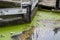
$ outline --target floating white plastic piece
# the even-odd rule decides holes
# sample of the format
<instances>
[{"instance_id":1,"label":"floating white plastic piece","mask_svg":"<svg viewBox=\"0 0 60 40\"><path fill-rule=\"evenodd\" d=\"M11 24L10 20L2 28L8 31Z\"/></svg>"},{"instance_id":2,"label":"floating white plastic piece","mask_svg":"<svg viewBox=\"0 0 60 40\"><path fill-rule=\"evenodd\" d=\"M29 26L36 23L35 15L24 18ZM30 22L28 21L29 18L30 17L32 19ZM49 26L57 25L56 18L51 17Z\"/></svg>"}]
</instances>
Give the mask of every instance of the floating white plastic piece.
<instances>
[{"instance_id":1,"label":"floating white plastic piece","mask_svg":"<svg viewBox=\"0 0 60 40\"><path fill-rule=\"evenodd\" d=\"M11 36L12 35L16 32L10 32Z\"/></svg>"}]
</instances>

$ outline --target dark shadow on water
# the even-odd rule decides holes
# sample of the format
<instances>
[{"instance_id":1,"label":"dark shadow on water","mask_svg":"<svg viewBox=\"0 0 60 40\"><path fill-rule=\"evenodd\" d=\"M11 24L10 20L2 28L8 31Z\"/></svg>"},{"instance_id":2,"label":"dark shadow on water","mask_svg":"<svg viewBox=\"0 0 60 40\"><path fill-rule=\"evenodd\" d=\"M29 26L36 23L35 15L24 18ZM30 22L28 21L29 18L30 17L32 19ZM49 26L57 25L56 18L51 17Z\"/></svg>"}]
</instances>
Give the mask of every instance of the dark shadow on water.
<instances>
[{"instance_id":1,"label":"dark shadow on water","mask_svg":"<svg viewBox=\"0 0 60 40\"><path fill-rule=\"evenodd\" d=\"M55 35L56 34L60 31L60 28L56 28L53 30Z\"/></svg>"},{"instance_id":2,"label":"dark shadow on water","mask_svg":"<svg viewBox=\"0 0 60 40\"><path fill-rule=\"evenodd\" d=\"M32 22L25 22L21 20L21 22L19 19L18 21L6 22L0 24L0 28L5 27L17 26L19 25L30 24Z\"/></svg>"}]
</instances>

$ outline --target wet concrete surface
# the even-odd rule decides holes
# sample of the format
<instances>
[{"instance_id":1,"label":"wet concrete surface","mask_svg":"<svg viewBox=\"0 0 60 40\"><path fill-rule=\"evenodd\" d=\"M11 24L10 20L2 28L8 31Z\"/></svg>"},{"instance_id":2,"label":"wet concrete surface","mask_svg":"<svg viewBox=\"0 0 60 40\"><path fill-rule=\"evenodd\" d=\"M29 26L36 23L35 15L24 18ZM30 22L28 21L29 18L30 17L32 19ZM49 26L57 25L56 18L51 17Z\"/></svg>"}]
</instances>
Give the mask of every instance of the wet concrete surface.
<instances>
[{"instance_id":1,"label":"wet concrete surface","mask_svg":"<svg viewBox=\"0 0 60 40\"><path fill-rule=\"evenodd\" d=\"M42 23L43 26L36 26L34 32L33 36L32 37L33 40L60 40L60 25L59 27L60 21L56 21L55 19L55 21L49 20L44 20L40 21L42 20L38 21L38 22ZM57 27L57 25L58 25L58 26Z\"/></svg>"}]
</instances>

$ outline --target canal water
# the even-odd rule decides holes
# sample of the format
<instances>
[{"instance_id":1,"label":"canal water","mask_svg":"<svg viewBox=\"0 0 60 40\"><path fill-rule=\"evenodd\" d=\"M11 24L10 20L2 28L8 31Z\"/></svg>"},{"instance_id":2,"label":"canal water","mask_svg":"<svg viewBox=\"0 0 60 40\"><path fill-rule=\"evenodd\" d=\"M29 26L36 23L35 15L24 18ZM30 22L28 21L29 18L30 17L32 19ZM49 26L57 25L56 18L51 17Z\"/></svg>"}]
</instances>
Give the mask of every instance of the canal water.
<instances>
[{"instance_id":1,"label":"canal water","mask_svg":"<svg viewBox=\"0 0 60 40\"><path fill-rule=\"evenodd\" d=\"M60 40L60 27L56 26L55 28L54 26L54 22L49 22L51 21L47 22L45 20L45 24L43 21L42 24L43 22L43 26L39 27L40 26L36 26L34 31L33 38L35 40Z\"/></svg>"},{"instance_id":2,"label":"canal water","mask_svg":"<svg viewBox=\"0 0 60 40\"><path fill-rule=\"evenodd\" d=\"M43 12L41 13L40 11L40 14L37 14L37 18L38 17L35 23L35 29L33 34L32 37L33 40L60 40L60 20L59 15L52 12L46 13L48 12ZM39 13L39 12L38 11L38 13ZM54 15L53 16L53 14L54 14Z\"/></svg>"}]
</instances>

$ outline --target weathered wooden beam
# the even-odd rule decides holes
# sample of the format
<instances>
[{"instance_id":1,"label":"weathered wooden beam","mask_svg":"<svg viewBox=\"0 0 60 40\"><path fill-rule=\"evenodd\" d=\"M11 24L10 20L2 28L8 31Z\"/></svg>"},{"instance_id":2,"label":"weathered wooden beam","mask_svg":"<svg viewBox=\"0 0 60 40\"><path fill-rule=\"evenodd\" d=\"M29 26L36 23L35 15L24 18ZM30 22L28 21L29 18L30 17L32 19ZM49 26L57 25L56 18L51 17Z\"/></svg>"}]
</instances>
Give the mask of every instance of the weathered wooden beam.
<instances>
[{"instance_id":1,"label":"weathered wooden beam","mask_svg":"<svg viewBox=\"0 0 60 40\"><path fill-rule=\"evenodd\" d=\"M8 8L19 7L21 6L20 3L8 2L4 1L0 1L0 8Z\"/></svg>"}]
</instances>

